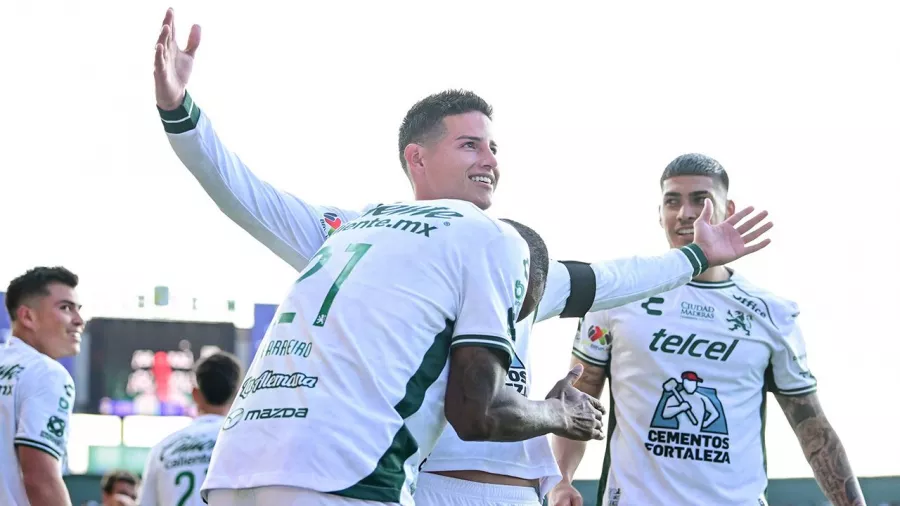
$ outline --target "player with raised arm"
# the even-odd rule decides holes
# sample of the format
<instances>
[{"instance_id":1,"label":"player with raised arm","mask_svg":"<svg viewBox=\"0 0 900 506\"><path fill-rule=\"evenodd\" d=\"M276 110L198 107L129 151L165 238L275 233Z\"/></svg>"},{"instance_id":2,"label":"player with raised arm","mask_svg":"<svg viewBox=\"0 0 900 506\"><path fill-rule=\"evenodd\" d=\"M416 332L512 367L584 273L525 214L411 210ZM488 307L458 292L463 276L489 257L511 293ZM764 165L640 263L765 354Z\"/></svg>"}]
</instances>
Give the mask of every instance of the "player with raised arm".
<instances>
[{"instance_id":1,"label":"player with raised arm","mask_svg":"<svg viewBox=\"0 0 900 506\"><path fill-rule=\"evenodd\" d=\"M544 245L526 242L512 225L491 218L470 202L446 199L379 206L364 216L342 225L329 237L286 296L259 347L217 441L203 489L211 505L270 504L410 504L419 464L449 422L461 437L471 440L516 441L552 433L584 440L601 437L599 401L570 387L577 371L565 379L548 400L531 401L504 387L506 372L514 357L515 323L533 312L543 290L547 264L532 264L530 250Z\"/></svg>"},{"instance_id":2,"label":"player with raised arm","mask_svg":"<svg viewBox=\"0 0 900 506\"><path fill-rule=\"evenodd\" d=\"M200 415L186 427L168 436L152 448L145 465L139 502L140 506L202 506L204 502L200 496L200 487L204 480L214 446L221 427L235 397L242 378L242 368L237 358L229 353L219 351L200 359L194 366L194 387L191 394Z\"/></svg>"},{"instance_id":3,"label":"player with raised arm","mask_svg":"<svg viewBox=\"0 0 900 506\"><path fill-rule=\"evenodd\" d=\"M75 385L69 373L56 359L75 355L79 352L84 322L79 313L81 306L76 291L79 277L63 267L36 267L13 280L7 289L6 305L12 324L10 340L0 352L0 470L0 504L71 505L70 498L62 476L62 460L66 453L70 419L75 399Z\"/></svg>"},{"instance_id":4,"label":"player with raised arm","mask_svg":"<svg viewBox=\"0 0 900 506\"><path fill-rule=\"evenodd\" d=\"M218 138L209 119L185 91L201 36L199 27L193 26L184 52L177 47L174 36L174 13L168 10L158 40L154 70L157 106L171 147L223 213L299 271L304 269L329 235L340 226L375 209L371 205L359 211L312 205L257 178ZM587 311L614 307L683 285L710 265L720 265L762 249L770 242L766 239L755 243L771 226L771 222L755 229L767 215L764 211L742 222L754 211L748 207L716 226L702 219L695 223L695 241L681 249L652 257L635 257L597 264L549 261L545 294L534 319L528 319L529 324L553 317L582 317ZM450 198L464 199L483 209L489 208L500 174L496 157L496 143L491 132L491 106L471 92L449 91L427 97L413 106L404 118L399 137L399 158L417 199ZM489 472L470 474L468 479L490 483L504 483L508 479ZM533 470L518 478L528 487L535 481ZM529 462L523 467L552 468L545 457L542 464ZM447 466L471 465L462 458ZM538 443L549 447L545 437Z\"/></svg>"},{"instance_id":5,"label":"player with raised arm","mask_svg":"<svg viewBox=\"0 0 900 506\"><path fill-rule=\"evenodd\" d=\"M767 390L773 392L788 419L826 497L836 506L862 505L865 501L839 438L827 420L816 396L817 381L809 369L796 304L757 287L730 267L718 266L698 275L686 286L621 307L591 313L582 320L573 350L573 363L586 368L576 386L598 398L608 377L610 392L610 415L607 446L596 504L626 506L655 504L765 506L767 482L764 434ZM728 199L729 176L717 161L704 155L688 154L674 159L662 173L659 221L672 248L679 248L693 240L691 233L706 200L714 201L714 221L725 220L734 213L734 202ZM564 479L551 494L550 506L580 506L583 500L571 483L586 445L551 437Z\"/></svg>"}]
</instances>

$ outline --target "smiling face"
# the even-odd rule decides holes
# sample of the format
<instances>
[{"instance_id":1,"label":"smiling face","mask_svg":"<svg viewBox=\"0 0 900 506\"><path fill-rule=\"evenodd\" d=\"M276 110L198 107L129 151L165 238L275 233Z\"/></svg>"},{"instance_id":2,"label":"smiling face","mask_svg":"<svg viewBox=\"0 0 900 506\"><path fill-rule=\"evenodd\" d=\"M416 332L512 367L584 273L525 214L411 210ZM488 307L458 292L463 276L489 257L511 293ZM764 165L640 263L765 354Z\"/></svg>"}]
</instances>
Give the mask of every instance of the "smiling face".
<instances>
[{"instance_id":1,"label":"smiling face","mask_svg":"<svg viewBox=\"0 0 900 506\"><path fill-rule=\"evenodd\" d=\"M483 210L489 208L499 179L499 173L496 155L497 146L493 138L491 120L478 110L445 117L430 138L421 144L409 144L406 151L409 172L417 200L457 199L471 202Z\"/></svg>"},{"instance_id":2,"label":"smiling face","mask_svg":"<svg viewBox=\"0 0 900 506\"><path fill-rule=\"evenodd\" d=\"M78 296L74 288L62 283L52 282L46 286L47 294L28 297L16 310L14 333L42 353L54 359L75 355L80 352L81 334L84 328L84 321L79 313L81 306Z\"/></svg>"},{"instance_id":3,"label":"smiling face","mask_svg":"<svg viewBox=\"0 0 900 506\"><path fill-rule=\"evenodd\" d=\"M710 221L714 224L719 223L734 213L735 207L733 202L727 199L726 190L711 177L696 175L683 175L670 177L662 182L662 202L659 208L660 224L664 230L670 247L675 248L685 246L693 242L693 224L703 209L704 199L709 198L713 205L713 213Z\"/></svg>"}]
</instances>

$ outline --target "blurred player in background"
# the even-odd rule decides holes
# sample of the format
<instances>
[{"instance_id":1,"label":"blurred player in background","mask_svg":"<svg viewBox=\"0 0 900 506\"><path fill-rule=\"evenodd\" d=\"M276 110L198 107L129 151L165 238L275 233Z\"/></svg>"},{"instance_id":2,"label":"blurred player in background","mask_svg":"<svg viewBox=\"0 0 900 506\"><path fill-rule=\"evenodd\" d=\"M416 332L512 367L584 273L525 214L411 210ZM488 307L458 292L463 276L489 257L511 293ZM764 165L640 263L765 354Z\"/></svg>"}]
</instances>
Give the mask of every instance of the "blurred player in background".
<instances>
[{"instance_id":1,"label":"blurred player in background","mask_svg":"<svg viewBox=\"0 0 900 506\"><path fill-rule=\"evenodd\" d=\"M767 483L764 433L767 391L772 391L791 425L826 497L836 506L864 505L864 498L840 440L824 414L816 394L817 381L807 366L806 348L798 322L799 309L795 303L761 289L727 266L717 266L694 278L688 285L618 308L592 312L583 319L573 349L573 363L586 367L576 386L593 396L599 396L608 377L610 386L610 418L606 452L598 494L598 504L623 506L668 505L765 505ZM701 154L687 154L674 159L662 173L659 221L672 248L679 248L693 241L693 227L707 198L714 202L716 223L734 214L735 204L728 198L729 178L719 162ZM585 443L552 438L564 479L551 494L551 506L581 506L582 498L571 482L585 449Z\"/></svg>"},{"instance_id":2,"label":"blurred player in background","mask_svg":"<svg viewBox=\"0 0 900 506\"><path fill-rule=\"evenodd\" d=\"M373 205L358 211L312 205L272 186L256 177L218 138L209 120L186 91L200 37L199 26L193 26L184 51L178 49L174 35L174 12L167 11L158 41L154 70L157 106L169 141L178 156L218 206L226 215L300 272L313 259L327 238L344 224L379 209ZM738 226L753 210L748 207L716 226L701 218L695 222L695 241L681 249L653 257L636 257L598 264L550 261L546 284L547 288L534 322L554 317L581 317L588 311L614 307L683 285L710 266L721 265L766 247L768 239L750 245L770 228L770 223L754 229L767 215L763 211ZM432 95L414 105L403 120L398 141L399 157L417 200L451 198L469 201L481 209L489 209L500 174L496 156L497 146L492 134L490 105L473 93L452 91ZM531 489L540 478L542 491L554 481L544 471L555 468L547 439L537 441L547 450L519 468L514 477L497 475L496 470L467 473L465 480L498 485L516 483ZM453 467L473 465L456 458ZM711 207L704 216L710 217Z\"/></svg>"},{"instance_id":3,"label":"blurred player in background","mask_svg":"<svg viewBox=\"0 0 900 506\"><path fill-rule=\"evenodd\" d=\"M200 496L200 486L205 479L212 451L221 427L238 390L242 377L242 368L237 358L230 353L219 351L199 360L194 367L195 386L191 393L199 415L189 426L170 435L152 448L145 466L139 504L143 506L200 506L205 504Z\"/></svg>"},{"instance_id":4,"label":"blurred player in background","mask_svg":"<svg viewBox=\"0 0 900 506\"><path fill-rule=\"evenodd\" d=\"M62 476L62 462L66 452L70 420L75 398L75 386L70 374L56 359L75 355L79 352L84 322L80 314L81 305L76 291L78 276L63 267L35 267L10 282L6 295L6 305L12 324L11 338L0 350L0 471L0 504L71 505L70 498Z\"/></svg>"},{"instance_id":5,"label":"blurred player in background","mask_svg":"<svg viewBox=\"0 0 900 506\"><path fill-rule=\"evenodd\" d=\"M139 485L139 480L133 473L123 470L116 469L105 473L101 480L101 494L103 506L135 506L137 497L137 489Z\"/></svg>"}]
</instances>

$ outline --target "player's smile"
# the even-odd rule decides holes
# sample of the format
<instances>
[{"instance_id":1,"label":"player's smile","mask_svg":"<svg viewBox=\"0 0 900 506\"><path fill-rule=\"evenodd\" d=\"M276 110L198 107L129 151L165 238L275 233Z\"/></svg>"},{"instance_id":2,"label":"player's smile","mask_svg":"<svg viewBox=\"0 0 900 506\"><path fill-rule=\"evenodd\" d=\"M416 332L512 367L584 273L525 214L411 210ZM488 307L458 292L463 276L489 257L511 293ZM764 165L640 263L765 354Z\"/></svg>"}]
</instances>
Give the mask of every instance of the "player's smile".
<instances>
[{"instance_id":1,"label":"player's smile","mask_svg":"<svg viewBox=\"0 0 900 506\"><path fill-rule=\"evenodd\" d=\"M494 190L494 177L489 174L480 174L478 175L470 175L469 178L472 181L478 186L492 191Z\"/></svg>"}]
</instances>

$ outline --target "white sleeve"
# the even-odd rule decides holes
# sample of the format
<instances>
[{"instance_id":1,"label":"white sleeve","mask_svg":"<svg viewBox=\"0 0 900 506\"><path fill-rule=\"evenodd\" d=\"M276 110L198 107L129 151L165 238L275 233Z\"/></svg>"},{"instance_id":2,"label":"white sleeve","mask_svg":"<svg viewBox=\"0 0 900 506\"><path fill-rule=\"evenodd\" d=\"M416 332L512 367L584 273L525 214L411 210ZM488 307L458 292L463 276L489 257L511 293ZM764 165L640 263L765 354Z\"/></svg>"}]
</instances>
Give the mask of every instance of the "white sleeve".
<instances>
[{"instance_id":1,"label":"white sleeve","mask_svg":"<svg viewBox=\"0 0 900 506\"><path fill-rule=\"evenodd\" d=\"M32 372L20 383L16 401L18 405L14 445L28 446L45 452L61 461L66 452L69 432L70 419L75 399L75 387L72 378L61 364L54 363L54 367L44 368L40 371Z\"/></svg>"},{"instance_id":2,"label":"white sleeve","mask_svg":"<svg viewBox=\"0 0 900 506\"><path fill-rule=\"evenodd\" d=\"M632 257L600 263L588 264L581 262L551 261L547 283L536 321L541 321L555 316L570 317L583 317L587 312L614 308L680 287L707 269L709 263L699 246L692 244L678 249L673 249L661 255L650 257Z\"/></svg>"},{"instance_id":3,"label":"white sleeve","mask_svg":"<svg viewBox=\"0 0 900 506\"><path fill-rule=\"evenodd\" d=\"M799 311L796 304L790 303L784 310L785 314L772 313L773 321L779 328L770 362L771 368L771 389L774 393L787 396L797 396L809 394L815 392L817 388L817 380L810 371L807 362L806 345L800 328L796 320L799 315Z\"/></svg>"},{"instance_id":4,"label":"white sleeve","mask_svg":"<svg viewBox=\"0 0 900 506\"><path fill-rule=\"evenodd\" d=\"M273 187L253 174L237 155L226 148L216 134L209 119L201 111L187 92L182 106L173 111L158 110L170 144L178 157L224 214L299 272L307 265L308 261L322 245L330 233L341 225L359 216L359 212L332 207L311 205L296 197Z\"/></svg>"},{"instance_id":5,"label":"white sleeve","mask_svg":"<svg viewBox=\"0 0 900 506\"><path fill-rule=\"evenodd\" d=\"M519 235L505 234L492 239L479 251L466 254L463 266L461 300L451 342L451 348L466 345L484 346L498 349L508 356L507 367L514 356L515 326L519 310L523 301L528 281L528 265L530 254L526 242Z\"/></svg>"},{"instance_id":6,"label":"white sleeve","mask_svg":"<svg viewBox=\"0 0 900 506\"><path fill-rule=\"evenodd\" d=\"M607 311L599 311L586 314L580 321L573 346L572 354L584 362L597 366L605 367L609 364L612 339Z\"/></svg>"},{"instance_id":7,"label":"white sleeve","mask_svg":"<svg viewBox=\"0 0 900 506\"><path fill-rule=\"evenodd\" d=\"M141 478L141 482L140 491L138 495L139 506L162 506L158 494L157 471L159 446L152 449L148 455Z\"/></svg>"}]
</instances>

